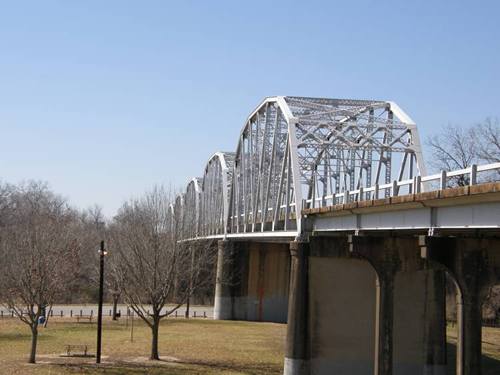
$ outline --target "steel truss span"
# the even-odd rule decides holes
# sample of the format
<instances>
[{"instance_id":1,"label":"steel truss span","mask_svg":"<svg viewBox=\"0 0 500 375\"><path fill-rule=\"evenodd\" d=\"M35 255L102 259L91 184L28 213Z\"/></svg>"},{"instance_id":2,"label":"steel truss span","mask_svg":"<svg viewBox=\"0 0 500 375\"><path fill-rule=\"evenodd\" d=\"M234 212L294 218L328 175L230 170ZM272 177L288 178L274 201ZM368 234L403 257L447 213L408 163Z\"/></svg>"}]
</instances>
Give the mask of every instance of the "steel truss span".
<instances>
[{"instance_id":1,"label":"steel truss span","mask_svg":"<svg viewBox=\"0 0 500 375\"><path fill-rule=\"evenodd\" d=\"M445 177L438 188L446 188L446 175L469 174L471 182L476 183L476 171L496 169L500 166L472 166L470 170L444 172L439 175L427 176L417 127L411 119L396 103L389 101L334 99L278 96L265 98L246 120L238 138L236 152L217 152L208 160L202 177L191 179L185 192L178 197L171 211L181 237L185 240L200 238L245 237L288 237L302 233L302 210L352 202L414 193L428 189L433 181Z\"/></svg>"},{"instance_id":2,"label":"steel truss span","mask_svg":"<svg viewBox=\"0 0 500 375\"><path fill-rule=\"evenodd\" d=\"M301 233L301 209L342 203L346 200L370 199L390 195L392 190L384 186L426 174L416 125L395 103L387 101L286 97L266 97L250 115L244 125L237 142L236 152L217 152L208 160L202 177L194 178L189 182L185 193L178 196L171 210L172 217L180 228L176 228L183 239L242 235L275 232L277 237L285 233ZM381 187L376 189L366 189L375 186Z\"/></svg>"}]
</instances>

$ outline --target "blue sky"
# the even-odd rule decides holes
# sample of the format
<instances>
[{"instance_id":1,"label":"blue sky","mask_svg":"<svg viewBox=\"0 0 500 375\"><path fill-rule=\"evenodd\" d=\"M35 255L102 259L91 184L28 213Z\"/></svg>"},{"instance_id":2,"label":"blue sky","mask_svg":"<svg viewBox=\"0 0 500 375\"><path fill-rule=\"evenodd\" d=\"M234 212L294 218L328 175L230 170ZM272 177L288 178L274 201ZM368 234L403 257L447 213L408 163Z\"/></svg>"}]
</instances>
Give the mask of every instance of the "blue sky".
<instances>
[{"instance_id":1,"label":"blue sky","mask_svg":"<svg viewBox=\"0 0 500 375\"><path fill-rule=\"evenodd\" d=\"M110 217L125 199L139 194L157 182L181 186L194 176L201 175L207 158L216 150L235 150L237 137L246 117L264 96L287 95L395 100L417 122L423 138L449 123L465 125L481 121L488 116L500 116L500 3L495 1L182 1L0 1L0 178L11 183L27 179L42 179L77 206L84 207L98 203Z\"/></svg>"}]
</instances>

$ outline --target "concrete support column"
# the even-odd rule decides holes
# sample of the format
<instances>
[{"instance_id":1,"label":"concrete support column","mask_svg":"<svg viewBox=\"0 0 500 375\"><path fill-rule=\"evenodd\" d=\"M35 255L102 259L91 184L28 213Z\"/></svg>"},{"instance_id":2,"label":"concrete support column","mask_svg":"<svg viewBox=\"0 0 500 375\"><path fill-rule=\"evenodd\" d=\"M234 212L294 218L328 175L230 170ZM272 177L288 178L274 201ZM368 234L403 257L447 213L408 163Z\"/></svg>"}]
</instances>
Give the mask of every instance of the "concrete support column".
<instances>
[{"instance_id":1,"label":"concrete support column","mask_svg":"<svg viewBox=\"0 0 500 375\"><path fill-rule=\"evenodd\" d=\"M432 268L422 259L418 239L413 236L389 237L375 237L362 236L352 238L352 255L361 257L369 261L377 273L376 287L377 291L375 341L375 375L443 375L446 369L446 362L444 276L443 272Z\"/></svg>"},{"instance_id":2,"label":"concrete support column","mask_svg":"<svg viewBox=\"0 0 500 375\"><path fill-rule=\"evenodd\" d=\"M307 242L294 241L290 243L291 259L291 280L290 287L287 332L284 369L284 375L305 375L309 374L309 347L308 343L309 339L308 330L308 267L309 245Z\"/></svg>"},{"instance_id":3,"label":"concrete support column","mask_svg":"<svg viewBox=\"0 0 500 375\"><path fill-rule=\"evenodd\" d=\"M214 306L214 319L219 320L228 320L233 319L233 299L231 294L232 280L233 257L234 245L232 241L222 240L218 242L218 252L217 265L216 282Z\"/></svg>"},{"instance_id":4,"label":"concrete support column","mask_svg":"<svg viewBox=\"0 0 500 375\"><path fill-rule=\"evenodd\" d=\"M463 375L480 375L482 372L481 366L482 356L482 307L483 299L490 284L488 279L484 254L480 251L475 251L470 249L455 249L454 253L454 263L450 264L451 268L451 274L455 278L460 289L461 300L457 309L458 325L458 337L460 341L457 346L457 364L458 374Z\"/></svg>"},{"instance_id":5,"label":"concrete support column","mask_svg":"<svg viewBox=\"0 0 500 375\"><path fill-rule=\"evenodd\" d=\"M457 363L457 375L480 375L482 371L481 367L482 353L481 349L482 319L482 306L483 300L489 288L500 280L500 240L495 238L453 237L429 237L426 241L426 256L428 260L444 267L455 280L459 288L457 308L458 328Z\"/></svg>"},{"instance_id":6,"label":"concrete support column","mask_svg":"<svg viewBox=\"0 0 500 375\"><path fill-rule=\"evenodd\" d=\"M423 271L425 274L425 312L423 315L425 327L424 326L425 344L424 360L425 365L424 370L424 375L445 375L447 366L446 335L446 299L445 272L441 270L430 269Z\"/></svg>"},{"instance_id":7,"label":"concrete support column","mask_svg":"<svg viewBox=\"0 0 500 375\"><path fill-rule=\"evenodd\" d=\"M316 375L344 374L355 375L374 374L374 366L376 299L376 273L372 266L365 260L353 257L350 251L346 236L320 238L313 236L310 240L308 307L309 325L310 373Z\"/></svg>"},{"instance_id":8,"label":"concrete support column","mask_svg":"<svg viewBox=\"0 0 500 375\"><path fill-rule=\"evenodd\" d=\"M384 272L379 273L377 281L376 319L375 346L375 375L392 375L393 371L393 338L394 308L394 274L391 272L385 272L388 270L383 270Z\"/></svg>"},{"instance_id":9,"label":"concrete support column","mask_svg":"<svg viewBox=\"0 0 500 375\"><path fill-rule=\"evenodd\" d=\"M446 333L445 310L445 293L444 272L440 270L427 269L399 272L395 274L394 285L393 364L393 375L446 375Z\"/></svg>"},{"instance_id":10,"label":"concrete support column","mask_svg":"<svg viewBox=\"0 0 500 375\"><path fill-rule=\"evenodd\" d=\"M393 337L394 315L394 281L396 272L401 268L401 260L398 251L400 247L404 249L406 244L400 244L397 239L391 238L386 239L381 237L364 237L362 236L353 238L353 244L352 248L353 254L361 257L367 260L371 263L377 274L376 324L375 335L375 375L393 375Z\"/></svg>"},{"instance_id":11,"label":"concrete support column","mask_svg":"<svg viewBox=\"0 0 500 375\"><path fill-rule=\"evenodd\" d=\"M458 327L460 332L461 343L460 348L459 354L457 346L457 362L463 369L462 375L481 375L482 343L482 302L479 297L478 293L471 293L468 291L463 291L463 296L461 314Z\"/></svg>"},{"instance_id":12,"label":"concrete support column","mask_svg":"<svg viewBox=\"0 0 500 375\"><path fill-rule=\"evenodd\" d=\"M289 242L285 244L279 243L255 243L248 244L248 273L246 292L246 319L250 320L272 322L287 323L287 318L290 277L290 255Z\"/></svg>"}]
</instances>

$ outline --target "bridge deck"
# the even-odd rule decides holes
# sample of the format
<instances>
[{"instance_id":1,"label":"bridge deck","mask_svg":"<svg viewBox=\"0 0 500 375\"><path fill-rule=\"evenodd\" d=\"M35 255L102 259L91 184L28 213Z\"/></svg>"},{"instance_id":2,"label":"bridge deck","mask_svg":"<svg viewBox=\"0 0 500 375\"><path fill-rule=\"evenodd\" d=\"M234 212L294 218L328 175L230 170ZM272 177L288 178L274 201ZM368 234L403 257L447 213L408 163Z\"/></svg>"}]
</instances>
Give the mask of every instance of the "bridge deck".
<instances>
[{"instance_id":1,"label":"bridge deck","mask_svg":"<svg viewBox=\"0 0 500 375\"><path fill-rule=\"evenodd\" d=\"M312 224L312 232L318 232L400 230L432 230L500 229L500 182L494 182L469 186L391 197L383 199L360 201L318 208L307 209L302 212Z\"/></svg>"}]
</instances>

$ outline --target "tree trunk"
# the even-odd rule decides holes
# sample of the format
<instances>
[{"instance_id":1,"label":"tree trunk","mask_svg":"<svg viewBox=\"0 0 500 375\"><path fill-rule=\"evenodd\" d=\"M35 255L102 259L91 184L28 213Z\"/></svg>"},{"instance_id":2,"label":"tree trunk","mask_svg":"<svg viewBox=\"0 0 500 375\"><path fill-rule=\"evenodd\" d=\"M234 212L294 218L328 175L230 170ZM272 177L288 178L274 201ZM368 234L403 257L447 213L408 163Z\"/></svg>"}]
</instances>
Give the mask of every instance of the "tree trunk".
<instances>
[{"instance_id":1,"label":"tree trunk","mask_svg":"<svg viewBox=\"0 0 500 375\"><path fill-rule=\"evenodd\" d=\"M44 329L45 328L47 327L49 318L51 314L52 309L52 305L51 304L47 313L46 311L45 317L45 321L43 325Z\"/></svg>"},{"instance_id":2,"label":"tree trunk","mask_svg":"<svg viewBox=\"0 0 500 375\"><path fill-rule=\"evenodd\" d=\"M153 320L152 333L152 341L151 354L150 359L153 360L159 360L158 346L159 326L159 319L154 318Z\"/></svg>"},{"instance_id":3,"label":"tree trunk","mask_svg":"<svg viewBox=\"0 0 500 375\"><path fill-rule=\"evenodd\" d=\"M36 354L37 342L38 332L37 327L37 323L36 323L31 327L32 335L31 350L29 359L28 363L36 363Z\"/></svg>"},{"instance_id":4,"label":"tree trunk","mask_svg":"<svg viewBox=\"0 0 500 375\"><path fill-rule=\"evenodd\" d=\"M190 308L190 297L188 297L186 303L185 318L189 318Z\"/></svg>"},{"instance_id":5,"label":"tree trunk","mask_svg":"<svg viewBox=\"0 0 500 375\"><path fill-rule=\"evenodd\" d=\"M113 294L113 305L112 320L117 320L117 315L116 317L117 311L117 307L119 296L118 294Z\"/></svg>"},{"instance_id":6,"label":"tree trunk","mask_svg":"<svg viewBox=\"0 0 500 375\"><path fill-rule=\"evenodd\" d=\"M193 283L193 277L194 257L194 251L192 247L191 249L191 261L189 279L189 285L188 296L186 306L185 318L189 318L190 308L190 301L192 293Z\"/></svg>"}]
</instances>

